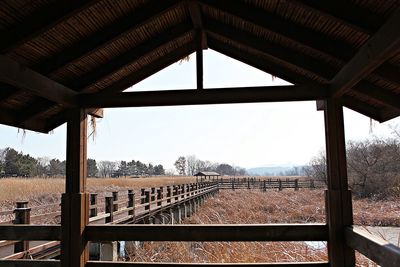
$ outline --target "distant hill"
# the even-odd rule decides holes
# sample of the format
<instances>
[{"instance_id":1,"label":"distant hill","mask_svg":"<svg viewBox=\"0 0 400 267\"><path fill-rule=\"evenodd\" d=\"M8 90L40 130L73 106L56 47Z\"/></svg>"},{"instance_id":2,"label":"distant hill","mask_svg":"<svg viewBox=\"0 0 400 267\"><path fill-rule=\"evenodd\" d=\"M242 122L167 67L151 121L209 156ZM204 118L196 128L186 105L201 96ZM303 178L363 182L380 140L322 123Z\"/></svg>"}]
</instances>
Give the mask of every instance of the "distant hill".
<instances>
[{"instance_id":1,"label":"distant hill","mask_svg":"<svg viewBox=\"0 0 400 267\"><path fill-rule=\"evenodd\" d=\"M300 172L296 175L303 175L302 170L303 166L273 166L271 167L258 167L246 169L248 175L263 176L273 176L288 175L289 172L295 171L295 167Z\"/></svg>"}]
</instances>

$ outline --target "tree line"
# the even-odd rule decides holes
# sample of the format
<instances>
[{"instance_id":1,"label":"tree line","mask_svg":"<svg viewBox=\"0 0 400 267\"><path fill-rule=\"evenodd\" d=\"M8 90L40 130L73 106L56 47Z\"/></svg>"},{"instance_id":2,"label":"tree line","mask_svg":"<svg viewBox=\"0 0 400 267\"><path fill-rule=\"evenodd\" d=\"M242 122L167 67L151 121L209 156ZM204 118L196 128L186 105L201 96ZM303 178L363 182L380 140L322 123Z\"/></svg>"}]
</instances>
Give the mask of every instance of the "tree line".
<instances>
[{"instance_id":1,"label":"tree line","mask_svg":"<svg viewBox=\"0 0 400 267\"><path fill-rule=\"evenodd\" d=\"M246 169L228 164L224 163L217 163L206 160L199 159L194 155L190 155L188 156L181 156L175 161L174 165L179 175L187 175L191 176L201 171L213 171L218 173L221 175L246 175Z\"/></svg>"},{"instance_id":2,"label":"tree line","mask_svg":"<svg viewBox=\"0 0 400 267\"><path fill-rule=\"evenodd\" d=\"M392 136L387 138L376 138L360 141L349 141L346 145L347 167L349 187L353 193L360 197L384 197L391 196L400 197L400 126L393 127ZM326 159L325 152L321 152L313 158L308 166L304 168L304 172L308 175L321 180L326 181L327 177L326 168Z\"/></svg>"},{"instance_id":3,"label":"tree line","mask_svg":"<svg viewBox=\"0 0 400 267\"><path fill-rule=\"evenodd\" d=\"M46 177L65 176L66 166L66 161L55 158L51 159L47 157L41 157L35 158L25 153L19 152L12 148L8 147L4 149L0 149L0 177ZM154 165L148 162L148 164L133 160L128 162L124 161L103 161L95 162L97 160L88 158L87 161L87 177L110 177L133 176L142 176L165 175L165 170L162 164Z\"/></svg>"}]
</instances>

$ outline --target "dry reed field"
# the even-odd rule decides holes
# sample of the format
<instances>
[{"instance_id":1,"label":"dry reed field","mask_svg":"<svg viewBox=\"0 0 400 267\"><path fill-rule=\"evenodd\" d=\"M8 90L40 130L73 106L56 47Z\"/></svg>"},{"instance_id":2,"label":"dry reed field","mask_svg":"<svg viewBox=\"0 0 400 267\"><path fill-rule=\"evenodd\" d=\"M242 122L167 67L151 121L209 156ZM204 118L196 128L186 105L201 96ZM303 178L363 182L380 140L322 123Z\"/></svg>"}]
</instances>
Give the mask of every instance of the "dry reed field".
<instances>
[{"instance_id":1,"label":"dry reed field","mask_svg":"<svg viewBox=\"0 0 400 267\"><path fill-rule=\"evenodd\" d=\"M187 219L182 223L197 224L218 224L235 223L240 224L263 223L299 223L324 222L324 192L315 190L285 191L271 191L263 192L252 190L224 190L204 203L194 215ZM140 246L127 246L130 261L143 262L194 262L198 263L213 262L227 262L234 263L249 262L253 263L260 262L288 262L311 261L327 261L326 242L311 243L301 242L146 242ZM357 266L378 266L366 258L357 253ZM358 216L362 215L365 222L372 225L379 223L373 216L367 216L358 212ZM391 216L398 217L400 208L398 205ZM392 218L388 221L393 221L397 218ZM378 208L374 207L373 212Z\"/></svg>"},{"instance_id":2,"label":"dry reed field","mask_svg":"<svg viewBox=\"0 0 400 267\"><path fill-rule=\"evenodd\" d=\"M62 194L65 189L65 178L5 178L0 180L0 210L7 210L15 206L15 201L29 201L31 206L37 206L52 203L59 202ZM137 190L144 187L155 187L165 185L181 184L186 183L195 182L195 177L182 177L176 176L174 177L157 177L135 178L88 178L87 191L91 193L100 193L133 189Z\"/></svg>"}]
</instances>

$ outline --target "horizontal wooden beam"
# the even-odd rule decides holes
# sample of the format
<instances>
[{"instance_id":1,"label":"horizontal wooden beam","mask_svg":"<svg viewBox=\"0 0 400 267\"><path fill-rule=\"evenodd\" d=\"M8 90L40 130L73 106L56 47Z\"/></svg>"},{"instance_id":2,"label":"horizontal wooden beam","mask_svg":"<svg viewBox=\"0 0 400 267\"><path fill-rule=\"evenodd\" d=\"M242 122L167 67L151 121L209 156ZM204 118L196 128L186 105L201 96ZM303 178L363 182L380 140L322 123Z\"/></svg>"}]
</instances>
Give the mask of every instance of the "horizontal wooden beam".
<instances>
[{"instance_id":1,"label":"horizontal wooden beam","mask_svg":"<svg viewBox=\"0 0 400 267\"><path fill-rule=\"evenodd\" d=\"M153 19L155 19L178 5L179 2L175 0L165 0L163 1L151 0L143 6L115 22L102 28L88 37L81 40L69 47L64 49L59 53L48 58L32 68L37 71L44 74L52 73L63 67L92 53L102 48L126 34L144 25Z\"/></svg>"},{"instance_id":2,"label":"horizontal wooden beam","mask_svg":"<svg viewBox=\"0 0 400 267\"><path fill-rule=\"evenodd\" d=\"M29 121L23 122L21 122L20 115L13 111L9 110L0 110L0 124L2 124L19 128L26 129L38 132L44 133L48 133L47 127L45 122L41 120L38 120L34 119Z\"/></svg>"},{"instance_id":3,"label":"horizontal wooden beam","mask_svg":"<svg viewBox=\"0 0 400 267\"><path fill-rule=\"evenodd\" d=\"M54 240L58 241L61 240L61 226L57 225L0 225L0 240L30 240L34 241L39 240L53 241Z\"/></svg>"},{"instance_id":4,"label":"horizontal wooden beam","mask_svg":"<svg viewBox=\"0 0 400 267\"><path fill-rule=\"evenodd\" d=\"M328 227L324 224L295 224L239 225L230 224L218 225L180 225L100 225L90 225L85 228L85 236L88 241L113 241L117 240L134 241L206 241L210 242L223 241L326 241L328 237Z\"/></svg>"},{"instance_id":5,"label":"horizontal wooden beam","mask_svg":"<svg viewBox=\"0 0 400 267\"><path fill-rule=\"evenodd\" d=\"M80 99L80 106L87 108L134 107L151 106L199 105L204 104L218 104L241 103L273 102L290 101L303 101L325 99L328 95L328 90L324 87L293 85L295 86L276 86L254 87L222 88L218 88L199 90L189 89L191 90L170 90L160 91L138 92L129 92L117 94L111 96L97 95L82 95Z\"/></svg>"},{"instance_id":6,"label":"horizontal wooden beam","mask_svg":"<svg viewBox=\"0 0 400 267\"><path fill-rule=\"evenodd\" d=\"M370 233L363 228L358 226L353 226L351 227L347 227L345 231L345 236L347 245L358 251L381 266L400 266L400 248L377 236Z\"/></svg>"},{"instance_id":7,"label":"horizontal wooden beam","mask_svg":"<svg viewBox=\"0 0 400 267\"><path fill-rule=\"evenodd\" d=\"M0 266L5 267L60 267L61 265L59 260L1 260L0 258Z\"/></svg>"},{"instance_id":8,"label":"horizontal wooden beam","mask_svg":"<svg viewBox=\"0 0 400 267\"><path fill-rule=\"evenodd\" d=\"M153 262L116 262L94 261L88 261L85 266L88 267L104 267L135 266L164 267L226 267L230 266L235 267L327 267L329 266L328 262L288 262L266 263L175 263L161 262L157 263Z\"/></svg>"},{"instance_id":9,"label":"horizontal wooden beam","mask_svg":"<svg viewBox=\"0 0 400 267\"><path fill-rule=\"evenodd\" d=\"M347 92L360 81L372 72L388 59L397 53L400 49L400 8L393 13L393 14L388 20L359 50L354 56L336 75L330 82L331 86L332 94L335 97L339 97Z\"/></svg>"},{"instance_id":10,"label":"horizontal wooden beam","mask_svg":"<svg viewBox=\"0 0 400 267\"><path fill-rule=\"evenodd\" d=\"M4 56L0 55L0 81L13 86L17 88L26 90L36 95L60 104L70 107L76 106L76 102L75 97L77 93L67 87L48 78Z\"/></svg>"}]
</instances>

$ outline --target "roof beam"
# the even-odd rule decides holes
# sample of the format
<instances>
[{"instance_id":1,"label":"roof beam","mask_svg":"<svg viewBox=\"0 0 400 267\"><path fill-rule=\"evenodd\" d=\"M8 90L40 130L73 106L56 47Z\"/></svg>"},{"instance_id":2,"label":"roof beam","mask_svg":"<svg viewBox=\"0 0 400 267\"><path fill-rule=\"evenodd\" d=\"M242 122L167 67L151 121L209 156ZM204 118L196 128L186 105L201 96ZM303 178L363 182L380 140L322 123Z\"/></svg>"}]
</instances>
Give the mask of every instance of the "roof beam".
<instances>
[{"instance_id":1,"label":"roof beam","mask_svg":"<svg viewBox=\"0 0 400 267\"><path fill-rule=\"evenodd\" d=\"M30 41L41 34L52 28L60 22L64 21L73 16L82 10L92 5L98 1L94 0L74 0L68 1L65 0L61 1L57 1L26 18L20 23L7 30L0 33L2 37L2 41L0 45L0 54L6 54L22 44Z\"/></svg>"},{"instance_id":2,"label":"roof beam","mask_svg":"<svg viewBox=\"0 0 400 267\"><path fill-rule=\"evenodd\" d=\"M201 90L192 89L188 90L171 90L161 91L139 92L132 92L120 93L112 96L96 95L81 95L80 100L80 105L87 108L134 107L159 106L195 105L210 104L249 103L266 102L297 101L303 101L323 99L329 96L326 89L321 86L308 86L295 85L291 86L275 86L253 87L229 88L217 88Z\"/></svg>"},{"instance_id":3,"label":"roof beam","mask_svg":"<svg viewBox=\"0 0 400 267\"><path fill-rule=\"evenodd\" d=\"M194 28L196 29L197 39L199 43L199 47L202 49L206 49L208 48L207 41L207 36L205 32L203 30L203 22L202 17L201 8L198 2L199 1L191 0L186 0L187 5L189 10L189 12Z\"/></svg>"},{"instance_id":4,"label":"roof beam","mask_svg":"<svg viewBox=\"0 0 400 267\"><path fill-rule=\"evenodd\" d=\"M296 43L318 51L327 55L336 57L337 59L347 60L353 56L356 50L351 46L343 42L326 36L301 25L296 24L285 19L273 13L268 12L254 6L238 1L230 1L228 6L224 0L199 0L200 3L219 10L232 16L239 18L257 26L280 35L291 40Z\"/></svg>"},{"instance_id":5,"label":"roof beam","mask_svg":"<svg viewBox=\"0 0 400 267\"><path fill-rule=\"evenodd\" d=\"M341 101L342 105L352 110L362 114L371 118L377 121L381 122L385 121L382 116L381 111L377 108L373 106L366 104L366 103L359 100L354 97L347 95L345 95L340 98L340 103Z\"/></svg>"},{"instance_id":6,"label":"roof beam","mask_svg":"<svg viewBox=\"0 0 400 267\"><path fill-rule=\"evenodd\" d=\"M188 23L183 23L172 27L157 35L153 38L143 43L132 49L126 53L121 55L98 67L88 73L84 73L82 76L77 78L70 82L70 86L78 91L82 91L87 87L93 84L111 74L117 71L127 65L132 63L145 55L154 51L162 47L168 43L178 38L183 36L188 33L192 30Z\"/></svg>"},{"instance_id":7,"label":"roof beam","mask_svg":"<svg viewBox=\"0 0 400 267\"><path fill-rule=\"evenodd\" d=\"M211 18L207 18L205 25L206 30L228 39L239 43L248 47L250 47L262 53L286 62L296 67L312 73L327 81L334 77L337 70L329 65L290 48L261 39L247 32L224 24L216 21Z\"/></svg>"},{"instance_id":8,"label":"roof beam","mask_svg":"<svg viewBox=\"0 0 400 267\"><path fill-rule=\"evenodd\" d=\"M61 84L54 81L27 68L16 62L4 56L0 55L0 82L2 82L13 86L17 88L26 90L36 95L66 106L76 106L75 97L77 93Z\"/></svg>"},{"instance_id":9,"label":"roof beam","mask_svg":"<svg viewBox=\"0 0 400 267\"><path fill-rule=\"evenodd\" d=\"M287 68L277 64L262 56L261 57L242 50L218 40L210 36L209 41L210 48L227 56L242 62L269 74L280 78L294 84L303 84L310 83L310 80L298 74Z\"/></svg>"},{"instance_id":10,"label":"roof beam","mask_svg":"<svg viewBox=\"0 0 400 267\"><path fill-rule=\"evenodd\" d=\"M24 123L20 123L18 114L14 112L5 110L0 110L0 124L26 129L38 132L45 133L49 133L47 132L45 123L43 121L33 120Z\"/></svg>"},{"instance_id":11,"label":"roof beam","mask_svg":"<svg viewBox=\"0 0 400 267\"><path fill-rule=\"evenodd\" d=\"M385 61L398 52L400 48L400 10L398 8L388 20L359 50L356 54L337 74L330 82L331 86L332 94L335 97L340 97L348 91L361 80L381 65Z\"/></svg>"},{"instance_id":12,"label":"roof beam","mask_svg":"<svg viewBox=\"0 0 400 267\"><path fill-rule=\"evenodd\" d=\"M357 93L368 97L378 101L382 104L386 105L398 111L400 111L400 95L396 94L384 89L374 85L374 84L364 81L362 81L352 88L352 91Z\"/></svg>"},{"instance_id":13,"label":"roof beam","mask_svg":"<svg viewBox=\"0 0 400 267\"><path fill-rule=\"evenodd\" d=\"M355 6L349 1L345 1L341 0L333 1L307 0L294 0L295 4L299 5L309 11L318 12L322 15L329 18L346 25L358 31L371 35L377 31L379 27L383 22L381 18L374 13L360 7Z\"/></svg>"},{"instance_id":14,"label":"roof beam","mask_svg":"<svg viewBox=\"0 0 400 267\"><path fill-rule=\"evenodd\" d=\"M157 59L148 66L146 68L142 68L123 79L110 86L107 87L98 94L111 94L119 92L127 89L137 83L147 78L168 66L174 63L188 55L189 55L195 51L195 45L192 43L188 43L178 48L172 52Z\"/></svg>"},{"instance_id":15,"label":"roof beam","mask_svg":"<svg viewBox=\"0 0 400 267\"><path fill-rule=\"evenodd\" d=\"M175 0L169 0L159 1L153 0L136 10L132 13L94 33L90 36L65 49L59 53L41 62L32 68L43 74L50 74L73 62L78 60L106 46L122 36L148 23L149 21L158 17L177 6L178 2Z\"/></svg>"}]
</instances>

